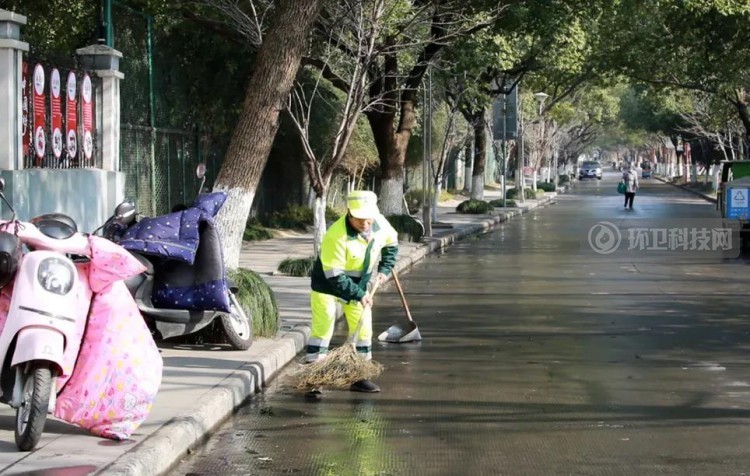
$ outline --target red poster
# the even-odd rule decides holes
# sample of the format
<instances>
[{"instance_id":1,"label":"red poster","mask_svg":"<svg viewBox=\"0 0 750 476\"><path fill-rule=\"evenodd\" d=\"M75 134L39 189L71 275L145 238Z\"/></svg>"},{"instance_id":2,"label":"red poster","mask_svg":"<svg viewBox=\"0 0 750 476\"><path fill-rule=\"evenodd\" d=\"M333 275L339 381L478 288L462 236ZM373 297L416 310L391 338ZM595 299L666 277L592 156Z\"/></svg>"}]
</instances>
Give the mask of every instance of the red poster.
<instances>
[{"instance_id":1,"label":"red poster","mask_svg":"<svg viewBox=\"0 0 750 476\"><path fill-rule=\"evenodd\" d=\"M22 103L21 105L22 115L22 143L23 157L27 157L29 153L30 140L29 121L29 100L30 88L28 87L29 81L29 68L27 62L22 62L22 95L21 99Z\"/></svg>"},{"instance_id":2,"label":"red poster","mask_svg":"<svg viewBox=\"0 0 750 476\"><path fill-rule=\"evenodd\" d=\"M78 151L77 146L78 141L77 136L78 119L77 112L77 83L75 74L71 71L68 75L66 87L66 139L67 155L70 160L74 160L77 156Z\"/></svg>"},{"instance_id":3,"label":"red poster","mask_svg":"<svg viewBox=\"0 0 750 476\"><path fill-rule=\"evenodd\" d=\"M46 124L45 101L46 97L44 92L45 80L45 74L42 66L38 64L34 67L33 80L33 109L34 113L33 130L33 140L35 153L37 158L36 165L41 167L41 160L44 156L46 147L46 138L45 134Z\"/></svg>"},{"instance_id":4,"label":"red poster","mask_svg":"<svg viewBox=\"0 0 750 476\"><path fill-rule=\"evenodd\" d=\"M92 85L91 80L88 74L85 74L83 78L82 87L82 105L83 127L83 150L85 159L91 159L93 152L93 115L92 92Z\"/></svg>"},{"instance_id":5,"label":"red poster","mask_svg":"<svg viewBox=\"0 0 750 476\"><path fill-rule=\"evenodd\" d=\"M61 96L61 79L58 69L54 68L51 73L50 80L50 90L51 96L50 98L51 108L52 148L54 156L58 160L62 155L63 146L62 131L62 119Z\"/></svg>"}]
</instances>

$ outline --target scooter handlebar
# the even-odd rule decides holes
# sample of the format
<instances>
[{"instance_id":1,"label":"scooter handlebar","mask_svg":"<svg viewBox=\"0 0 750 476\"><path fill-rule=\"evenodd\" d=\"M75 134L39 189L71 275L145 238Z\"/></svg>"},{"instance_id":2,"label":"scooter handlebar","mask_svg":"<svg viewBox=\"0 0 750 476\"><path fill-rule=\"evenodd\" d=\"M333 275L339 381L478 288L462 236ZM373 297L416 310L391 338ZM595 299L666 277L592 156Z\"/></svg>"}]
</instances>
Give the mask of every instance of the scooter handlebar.
<instances>
[{"instance_id":1,"label":"scooter handlebar","mask_svg":"<svg viewBox=\"0 0 750 476\"><path fill-rule=\"evenodd\" d=\"M16 234L21 241L25 244L36 249L41 249L61 252L61 253L91 256L91 251L88 236L82 233L77 233L66 239L57 239L49 237L40 232L34 224L28 222L14 221L0 221L0 231L4 231Z\"/></svg>"}]
</instances>

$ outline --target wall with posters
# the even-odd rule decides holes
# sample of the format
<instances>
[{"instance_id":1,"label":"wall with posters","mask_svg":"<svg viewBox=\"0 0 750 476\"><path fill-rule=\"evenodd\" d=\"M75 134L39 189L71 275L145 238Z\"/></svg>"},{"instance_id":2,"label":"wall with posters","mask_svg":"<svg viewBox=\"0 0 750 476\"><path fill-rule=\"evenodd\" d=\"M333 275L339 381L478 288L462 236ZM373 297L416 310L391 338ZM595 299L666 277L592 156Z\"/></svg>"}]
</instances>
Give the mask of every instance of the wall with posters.
<instances>
[{"instance_id":1,"label":"wall with posters","mask_svg":"<svg viewBox=\"0 0 750 476\"><path fill-rule=\"evenodd\" d=\"M68 70L27 60L23 60L21 70L21 91L23 168L103 168L101 152L96 118L101 115L99 109L102 81L94 71L80 70Z\"/></svg>"},{"instance_id":2,"label":"wall with posters","mask_svg":"<svg viewBox=\"0 0 750 476\"><path fill-rule=\"evenodd\" d=\"M37 63L19 54L20 30L26 18L0 9L0 58L12 55L18 60L17 68L0 68L0 97L10 97L12 101L0 101L0 117L9 119L0 122L11 123L11 134L19 138L20 147L0 147L1 174L7 184L5 194L16 210L18 218L25 220L44 213L57 212L69 215L78 222L80 231L92 231L103 223L123 197L124 174L118 172L118 153L102 157L103 143L111 150L116 150L113 142L119 140L119 81L123 78L118 70L120 53L110 48L97 45L77 51L85 70L75 71ZM10 218L8 207L1 207L0 218ZM99 111L96 104L104 105Z\"/></svg>"}]
</instances>

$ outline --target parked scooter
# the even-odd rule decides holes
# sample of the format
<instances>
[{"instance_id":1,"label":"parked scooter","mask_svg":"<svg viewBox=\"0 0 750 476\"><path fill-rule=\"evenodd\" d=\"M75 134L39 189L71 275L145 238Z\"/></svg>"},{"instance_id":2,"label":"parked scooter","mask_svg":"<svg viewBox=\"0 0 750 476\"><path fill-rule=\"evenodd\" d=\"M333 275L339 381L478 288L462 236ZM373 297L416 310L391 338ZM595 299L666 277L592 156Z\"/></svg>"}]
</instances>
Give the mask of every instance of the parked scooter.
<instances>
[{"instance_id":1,"label":"parked scooter","mask_svg":"<svg viewBox=\"0 0 750 476\"><path fill-rule=\"evenodd\" d=\"M50 214L37 217L28 223L15 221L15 211L4 195L5 181L0 176L0 197L13 214L12 220L0 223L0 288L5 287L15 278L4 324L0 323L0 400L16 409L15 442L20 450L31 451L40 440L48 414L53 412L56 399L56 377L63 375L66 362L75 361L80 345L80 338L87 319L88 305L82 305L78 300L86 294L78 288L78 274L71 255L86 256L90 253L88 237L77 232L75 222L63 214ZM4 289L2 298L7 303L9 289ZM23 254L21 245L25 245L31 250Z\"/></svg>"},{"instance_id":2,"label":"parked scooter","mask_svg":"<svg viewBox=\"0 0 750 476\"><path fill-rule=\"evenodd\" d=\"M113 241L118 242L147 267L145 273L126 281L127 285L147 323L157 330L163 339L195 333L217 320L227 343L237 350L245 350L251 346L253 337L251 316L246 315L236 296L238 289L228 278L224 269L220 238L214 227L206 223L201 224L199 230L199 243L192 264L172 259L167 259L142 252L138 247L132 246L132 240L122 240L123 234L137 223L137 214L134 204L130 202L123 202L117 206L113 215L102 227L103 236ZM229 312L182 307L178 304L169 308L154 304L154 288L162 288L166 281L178 287L187 286L200 281L207 270L214 270L220 279L225 281L229 292ZM198 191L203 191L205 180L205 165L200 164L195 172L201 183Z\"/></svg>"}]
</instances>

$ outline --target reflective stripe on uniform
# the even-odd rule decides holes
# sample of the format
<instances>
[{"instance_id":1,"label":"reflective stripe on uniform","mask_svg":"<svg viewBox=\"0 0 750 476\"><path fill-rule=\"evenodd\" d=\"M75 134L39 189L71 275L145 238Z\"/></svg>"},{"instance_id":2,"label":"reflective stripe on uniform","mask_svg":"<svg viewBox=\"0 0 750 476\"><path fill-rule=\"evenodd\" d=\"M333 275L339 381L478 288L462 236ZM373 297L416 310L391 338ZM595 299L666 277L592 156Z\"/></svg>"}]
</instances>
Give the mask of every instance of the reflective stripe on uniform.
<instances>
[{"instance_id":1,"label":"reflective stripe on uniform","mask_svg":"<svg viewBox=\"0 0 750 476\"><path fill-rule=\"evenodd\" d=\"M326 357L328 353L328 347L312 346L308 345L305 360L308 364L309 363L317 361Z\"/></svg>"},{"instance_id":2,"label":"reflective stripe on uniform","mask_svg":"<svg viewBox=\"0 0 750 476\"><path fill-rule=\"evenodd\" d=\"M357 278L361 277L363 273L360 271L347 271L340 269L332 269L328 270L324 270L324 276L328 279L344 274L350 277Z\"/></svg>"},{"instance_id":3,"label":"reflective stripe on uniform","mask_svg":"<svg viewBox=\"0 0 750 476\"><path fill-rule=\"evenodd\" d=\"M345 273L346 272L342 269L337 268L333 268L329 270L324 270L324 274L327 279L329 279L340 275Z\"/></svg>"},{"instance_id":4,"label":"reflective stripe on uniform","mask_svg":"<svg viewBox=\"0 0 750 476\"><path fill-rule=\"evenodd\" d=\"M337 316L336 307L337 302L342 304L343 309L347 322L350 335L356 329L360 319L364 319L358 335L355 339L356 345L360 347L370 347L372 340L372 315L371 308L364 309L360 302L354 301L345 303L332 295L311 291L311 307L312 313L311 334L308 342L308 346L328 347L334 331L335 320Z\"/></svg>"},{"instance_id":5,"label":"reflective stripe on uniform","mask_svg":"<svg viewBox=\"0 0 750 476\"><path fill-rule=\"evenodd\" d=\"M357 354L361 357L368 361L372 360L372 357L371 346L361 346L357 345L356 348Z\"/></svg>"}]
</instances>

